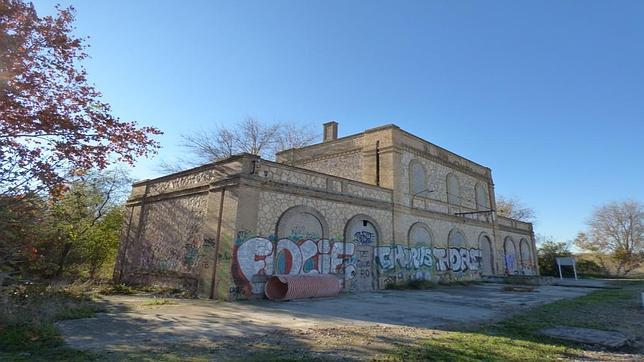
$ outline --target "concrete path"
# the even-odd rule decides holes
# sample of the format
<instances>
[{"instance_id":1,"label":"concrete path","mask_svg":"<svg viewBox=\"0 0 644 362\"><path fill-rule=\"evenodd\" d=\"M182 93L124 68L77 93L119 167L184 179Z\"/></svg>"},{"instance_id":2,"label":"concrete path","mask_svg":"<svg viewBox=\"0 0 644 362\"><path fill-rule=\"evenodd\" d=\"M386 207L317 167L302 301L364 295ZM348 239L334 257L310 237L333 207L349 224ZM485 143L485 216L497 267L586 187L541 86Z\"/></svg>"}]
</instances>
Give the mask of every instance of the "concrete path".
<instances>
[{"instance_id":1,"label":"concrete path","mask_svg":"<svg viewBox=\"0 0 644 362\"><path fill-rule=\"evenodd\" d=\"M383 291L355 294L344 294L336 298L282 302L273 302L265 300L233 303L204 300L191 300L171 299L171 305L148 305L152 298L132 296L112 296L104 298L109 312L99 314L94 318L64 321L57 324L65 339L72 347L80 349L120 350L125 346L136 346L148 343L188 343L192 344L225 338L268 334L277 330L360 325L387 325L445 329L460 325L501 319L528 308L566 298L571 298L587 294L594 289L580 287L540 286L531 291L504 291L505 284L482 284L462 287L445 287L420 291Z\"/></svg>"},{"instance_id":2,"label":"concrete path","mask_svg":"<svg viewBox=\"0 0 644 362\"><path fill-rule=\"evenodd\" d=\"M614 331L608 331L584 328L568 327L559 326L559 327L543 329L539 332L547 336L586 344L597 345L610 348L619 348L625 345L628 339L624 334Z\"/></svg>"},{"instance_id":3,"label":"concrete path","mask_svg":"<svg viewBox=\"0 0 644 362\"><path fill-rule=\"evenodd\" d=\"M553 285L561 286L574 287L600 288L605 289L619 289L620 287L610 283L610 280L606 279L582 279L564 278L562 279L556 278L553 283Z\"/></svg>"}]
</instances>

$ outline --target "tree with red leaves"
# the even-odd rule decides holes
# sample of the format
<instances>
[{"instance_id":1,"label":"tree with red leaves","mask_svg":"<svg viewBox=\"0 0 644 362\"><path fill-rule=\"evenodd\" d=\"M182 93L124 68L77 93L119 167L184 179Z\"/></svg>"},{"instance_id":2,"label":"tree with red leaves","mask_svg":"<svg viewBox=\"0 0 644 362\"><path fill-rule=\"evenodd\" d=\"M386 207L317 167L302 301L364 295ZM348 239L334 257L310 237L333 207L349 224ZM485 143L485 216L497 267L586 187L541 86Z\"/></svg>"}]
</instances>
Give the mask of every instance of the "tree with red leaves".
<instances>
[{"instance_id":1,"label":"tree with red leaves","mask_svg":"<svg viewBox=\"0 0 644 362\"><path fill-rule=\"evenodd\" d=\"M134 122L122 121L111 114L110 105L101 100L101 94L88 82L86 72L81 63L87 56L86 39L73 36L74 8L57 8L57 15L39 17L32 4L27 4L20 0L0 0L0 197L13 197L35 191L41 192L45 191L52 195L60 194L70 173L94 169L103 169L115 162L133 164L136 158L155 153L159 144L150 137L162 133L154 127L140 127Z\"/></svg>"},{"instance_id":2,"label":"tree with red leaves","mask_svg":"<svg viewBox=\"0 0 644 362\"><path fill-rule=\"evenodd\" d=\"M63 238L58 244L52 241L52 232L63 220L54 212L57 205L66 200L76 180L86 174L100 172L115 163L133 164L136 158L154 154L159 145L152 137L162 132L152 127L140 127L134 122L123 121L112 115L109 104L101 100L101 94L89 83L82 63L87 57L87 39L72 35L75 9L58 7L56 16L38 16L33 6L20 0L0 0L0 285L21 270L31 269L43 250L47 251L61 270L68 258L69 240ZM74 233L85 230L80 222L70 226ZM103 223L100 212L92 217L96 224ZM118 231L120 225L114 224L112 228ZM61 252L55 247L59 244L63 246Z\"/></svg>"}]
</instances>

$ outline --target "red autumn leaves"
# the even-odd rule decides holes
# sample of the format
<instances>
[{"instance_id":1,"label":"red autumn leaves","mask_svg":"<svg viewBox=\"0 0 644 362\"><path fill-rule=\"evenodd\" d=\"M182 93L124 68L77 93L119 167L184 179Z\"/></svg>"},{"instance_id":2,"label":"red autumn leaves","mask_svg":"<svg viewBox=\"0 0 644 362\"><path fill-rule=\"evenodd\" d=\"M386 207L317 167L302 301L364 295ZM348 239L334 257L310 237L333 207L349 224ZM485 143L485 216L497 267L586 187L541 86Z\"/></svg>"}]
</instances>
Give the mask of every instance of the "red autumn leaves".
<instances>
[{"instance_id":1,"label":"red autumn leaves","mask_svg":"<svg viewBox=\"0 0 644 362\"><path fill-rule=\"evenodd\" d=\"M32 5L16 0L0 0L0 195L13 195L36 190L59 192L70 170L104 168L115 162L133 164L137 157L146 156L155 152L159 145L151 136L161 134L155 127L142 127L133 122L122 121L111 114L110 105L101 100L101 94L87 80L86 72L80 63L87 57L85 39L79 39L72 34L74 17L74 8L59 9L56 16L39 17Z\"/></svg>"}]
</instances>

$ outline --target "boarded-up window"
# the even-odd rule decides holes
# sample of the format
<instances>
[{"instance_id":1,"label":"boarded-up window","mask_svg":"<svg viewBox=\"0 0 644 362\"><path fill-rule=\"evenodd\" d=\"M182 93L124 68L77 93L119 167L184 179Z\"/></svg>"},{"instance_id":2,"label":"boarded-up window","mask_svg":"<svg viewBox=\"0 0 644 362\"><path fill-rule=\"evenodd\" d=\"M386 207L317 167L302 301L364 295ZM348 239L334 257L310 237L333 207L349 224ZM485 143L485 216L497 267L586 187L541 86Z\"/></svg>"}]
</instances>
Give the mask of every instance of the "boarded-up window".
<instances>
[{"instance_id":1,"label":"boarded-up window","mask_svg":"<svg viewBox=\"0 0 644 362\"><path fill-rule=\"evenodd\" d=\"M530 249L529 244L526 239L522 239L520 243L520 245L521 261L523 265L528 265L530 262Z\"/></svg>"},{"instance_id":2,"label":"boarded-up window","mask_svg":"<svg viewBox=\"0 0 644 362\"><path fill-rule=\"evenodd\" d=\"M278 222L277 227L277 238L288 238L293 240L308 239L317 239L325 237L325 228L326 223L321 215L315 210L309 207L303 206L298 206L290 209L283 213Z\"/></svg>"},{"instance_id":3,"label":"boarded-up window","mask_svg":"<svg viewBox=\"0 0 644 362\"><path fill-rule=\"evenodd\" d=\"M359 245L368 245L375 246L377 245L378 235L377 230L374 224L370 221L366 219L362 219L358 217L354 217L347 226L346 233L346 240L353 242Z\"/></svg>"},{"instance_id":4,"label":"boarded-up window","mask_svg":"<svg viewBox=\"0 0 644 362\"><path fill-rule=\"evenodd\" d=\"M413 247L414 246L431 246L432 242L432 237L428 227L422 223L414 223L410 229L408 239L409 237L409 245Z\"/></svg>"},{"instance_id":5,"label":"boarded-up window","mask_svg":"<svg viewBox=\"0 0 644 362\"><path fill-rule=\"evenodd\" d=\"M515 274L518 269L518 264L516 248L515 244L511 237L506 237L504 244L505 263L506 271L510 274Z\"/></svg>"},{"instance_id":6,"label":"boarded-up window","mask_svg":"<svg viewBox=\"0 0 644 362\"><path fill-rule=\"evenodd\" d=\"M458 248L465 247L466 245L466 240L465 236L460 230L456 229L452 229L449 234L448 237L448 244L449 248Z\"/></svg>"},{"instance_id":7,"label":"boarded-up window","mask_svg":"<svg viewBox=\"0 0 644 362\"><path fill-rule=\"evenodd\" d=\"M458 179L454 174L449 174L447 177L447 197L448 203L456 205L460 205L460 187Z\"/></svg>"},{"instance_id":8,"label":"boarded-up window","mask_svg":"<svg viewBox=\"0 0 644 362\"><path fill-rule=\"evenodd\" d=\"M493 250L491 241L489 237L485 235L483 235L480 240L481 256L481 270L484 275L491 275L494 273L493 268Z\"/></svg>"},{"instance_id":9,"label":"boarded-up window","mask_svg":"<svg viewBox=\"0 0 644 362\"><path fill-rule=\"evenodd\" d=\"M420 194L422 195L423 191L427 190L426 173L425 168L417 161L412 161L409 168L410 180L410 190L413 195Z\"/></svg>"},{"instance_id":10,"label":"boarded-up window","mask_svg":"<svg viewBox=\"0 0 644 362\"><path fill-rule=\"evenodd\" d=\"M475 195L477 207L478 210L489 210L490 208L490 204L489 200L488 191L486 187L482 184L478 182L475 186Z\"/></svg>"}]
</instances>

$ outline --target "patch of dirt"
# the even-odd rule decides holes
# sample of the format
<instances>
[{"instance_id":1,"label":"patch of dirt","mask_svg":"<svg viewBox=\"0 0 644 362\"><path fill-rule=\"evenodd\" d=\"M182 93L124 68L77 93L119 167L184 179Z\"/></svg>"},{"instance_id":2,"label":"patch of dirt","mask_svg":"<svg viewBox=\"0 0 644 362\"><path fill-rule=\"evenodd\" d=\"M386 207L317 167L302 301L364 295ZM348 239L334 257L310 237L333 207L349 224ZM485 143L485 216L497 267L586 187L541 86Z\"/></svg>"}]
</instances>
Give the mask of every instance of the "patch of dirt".
<instances>
[{"instance_id":1,"label":"patch of dirt","mask_svg":"<svg viewBox=\"0 0 644 362\"><path fill-rule=\"evenodd\" d=\"M534 292L536 288L537 287L527 286L506 286L502 288L503 291L512 292Z\"/></svg>"},{"instance_id":2,"label":"patch of dirt","mask_svg":"<svg viewBox=\"0 0 644 362\"><path fill-rule=\"evenodd\" d=\"M215 360L231 361L248 360L252 361L265 360L341 360L345 361L386 360L392 358L391 353L406 347L412 348L417 347L424 340L437 337L449 332L420 328L377 325L369 327L359 326L354 327L346 326L331 328L278 329L264 335L248 337L226 337L213 341L196 341L192 344L183 344L155 343L151 341L126 353L127 359L135 360L139 357L152 360L155 355L160 355L162 360L175 358L181 360ZM583 351L583 360L602 361L639 361L642 355L634 351L615 351L592 348L588 345L588 350ZM111 356L116 360L121 359L121 355L117 353Z\"/></svg>"},{"instance_id":3,"label":"patch of dirt","mask_svg":"<svg viewBox=\"0 0 644 362\"><path fill-rule=\"evenodd\" d=\"M264 335L245 337L226 337L213 341L200 340L190 344L175 344L147 342L145 346L139 346L134 349L124 346L121 350L130 359L139 355L149 357L155 354L161 354L165 359L171 355L184 359L249 360L268 359L345 360L381 360L397 349L407 346L411 347L416 346L422 340L446 332L410 327L396 327L378 325L369 327L359 326L354 327L348 326L331 328L277 329ZM118 352L113 356L118 358Z\"/></svg>"}]
</instances>

